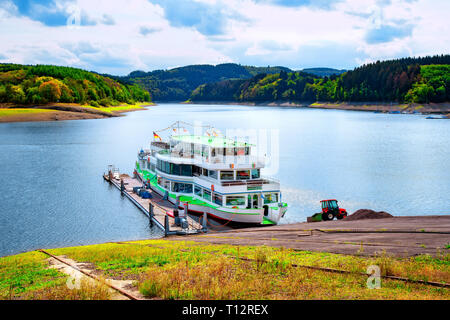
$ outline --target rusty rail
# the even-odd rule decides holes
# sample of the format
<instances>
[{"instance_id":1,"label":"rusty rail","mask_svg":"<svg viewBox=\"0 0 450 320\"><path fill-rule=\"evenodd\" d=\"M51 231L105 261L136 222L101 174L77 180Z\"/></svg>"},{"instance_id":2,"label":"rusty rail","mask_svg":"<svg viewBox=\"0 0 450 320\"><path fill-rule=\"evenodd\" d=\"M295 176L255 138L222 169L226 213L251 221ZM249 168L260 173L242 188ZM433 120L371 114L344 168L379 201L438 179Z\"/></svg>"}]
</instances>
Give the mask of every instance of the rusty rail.
<instances>
[{"instance_id":1,"label":"rusty rail","mask_svg":"<svg viewBox=\"0 0 450 320\"><path fill-rule=\"evenodd\" d=\"M99 282L103 283L112 289L118 292L122 295L132 300L143 300L125 291L124 290L104 281L103 281L98 277L77 267L50 253L42 249L40 249L36 250L47 255L66 265Z\"/></svg>"}]
</instances>

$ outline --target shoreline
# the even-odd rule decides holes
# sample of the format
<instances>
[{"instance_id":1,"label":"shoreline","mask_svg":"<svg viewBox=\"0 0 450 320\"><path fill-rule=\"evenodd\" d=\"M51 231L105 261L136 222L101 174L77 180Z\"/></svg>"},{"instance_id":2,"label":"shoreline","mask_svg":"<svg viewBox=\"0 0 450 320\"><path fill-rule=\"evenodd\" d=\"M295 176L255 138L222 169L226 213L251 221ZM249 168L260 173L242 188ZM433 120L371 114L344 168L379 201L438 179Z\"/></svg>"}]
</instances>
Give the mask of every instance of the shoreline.
<instances>
[{"instance_id":1,"label":"shoreline","mask_svg":"<svg viewBox=\"0 0 450 320\"><path fill-rule=\"evenodd\" d=\"M219 101L185 101L180 104L191 104L195 105L204 104L216 105L220 104L227 105L250 106L263 107L283 107L300 108L323 109L355 111L374 112L378 113L411 114L434 115L442 115L450 119L450 103L430 104L402 104L394 103L390 104L386 103L332 103L324 102L306 103L282 101L278 102L241 102Z\"/></svg>"},{"instance_id":2,"label":"shoreline","mask_svg":"<svg viewBox=\"0 0 450 320\"><path fill-rule=\"evenodd\" d=\"M395 114L438 115L445 119L450 119L450 103L430 104L397 104L375 103L334 103L320 102L310 103L284 102L241 102L219 101L207 101L203 102L199 101L169 102L161 102L140 103L133 105L122 105L115 107L102 107L98 108L86 105L59 103L37 106L19 106L8 104L0 104L0 123L29 122L61 121L72 120L103 119L107 118L124 116L124 113L144 110L148 107L166 103L172 103L188 105L200 105L204 104L213 105L233 105L240 106L273 107L304 108L370 112L376 113Z\"/></svg>"},{"instance_id":3,"label":"shoreline","mask_svg":"<svg viewBox=\"0 0 450 320\"><path fill-rule=\"evenodd\" d=\"M444 249L445 245L450 245L450 215L443 214L439 215L395 216L388 218L326 221L314 222L298 222L271 226L238 228L221 231L209 230L206 234L174 235L158 238L146 238L123 240L112 240L105 242L96 242L78 245L69 245L58 247L48 247L49 250L58 250L70 248L78 248L103 245L118 242L134 242L168 240L192 241L203 243L243 246L247 245L277 247L281 246L295 250L309 250L315 252L319 252L350 255L375 256L381 251L393 257L409 257L423 254L436 255L438 248ZM0 259L37 251L31 249L1 256ZM317 241L309 243L295 237L313 237ZM368 247L364 252L358 252L362 243ZM421 241L427 245L417 245ZM405 246L401 245L401 241L405 241ZM327 245L323 246L324 239ZM412 242L416 245L407 245Z\"/></svg>"},{"instance_id":4,"label":"shoreline","mask_svg":"<svg viewBox=\"0 0 450 320\"><path fill-rule=\"evenodd\" d=\"M154 106L154 103L138 103L134 105L128 105L124 104L114 107L100 107L98 108L87 105L72 104L64 103L54 103L56 104L51 104L35 106L19 106L8 104L0 105L0 123L29 122L61 121L70 120L103 119L107 118L125 116L122 114L129 112L146 110L146 107Z\"/></svg>"}]
</instances>

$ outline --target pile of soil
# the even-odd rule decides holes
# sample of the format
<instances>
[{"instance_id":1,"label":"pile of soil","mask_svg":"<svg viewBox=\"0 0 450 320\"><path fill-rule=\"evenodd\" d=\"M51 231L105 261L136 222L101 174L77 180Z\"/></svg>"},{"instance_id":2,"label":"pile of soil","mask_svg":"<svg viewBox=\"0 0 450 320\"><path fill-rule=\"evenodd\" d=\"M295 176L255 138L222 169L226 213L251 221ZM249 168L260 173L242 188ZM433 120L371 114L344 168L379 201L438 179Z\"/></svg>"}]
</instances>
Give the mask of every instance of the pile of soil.
<instances>
[{"instance_id":1,"label":"pile of soil","mask_svg":"<svg viewBox=\"0 0 450 320\"><path fill-rule=\"evenodd\" d=\"M390 214L386 212L382 211L379 212L368 209L360 209L355 212L344 219L347 221L361 220L368 219L376 219L390 218L394 217Z\"/></svg>"}]
</instances>

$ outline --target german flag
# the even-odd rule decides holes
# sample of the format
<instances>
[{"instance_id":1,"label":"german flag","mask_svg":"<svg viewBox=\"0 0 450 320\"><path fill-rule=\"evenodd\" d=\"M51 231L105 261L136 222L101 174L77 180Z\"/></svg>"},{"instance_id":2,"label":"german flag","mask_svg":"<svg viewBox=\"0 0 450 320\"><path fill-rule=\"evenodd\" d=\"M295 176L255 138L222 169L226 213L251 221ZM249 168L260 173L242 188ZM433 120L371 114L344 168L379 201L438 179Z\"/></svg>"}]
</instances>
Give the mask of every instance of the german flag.
<instances>
[{"instance_id":1,"label":"german flag","mask_svg":"<svg viewBox=\"0 0 450 320\"><path fill-rule=\"evenodd\" d=\"M154 138L155 140L158 139L161 141L162 141L162 138L155 132L153 132Z\"/></svg>"}]
</instances>

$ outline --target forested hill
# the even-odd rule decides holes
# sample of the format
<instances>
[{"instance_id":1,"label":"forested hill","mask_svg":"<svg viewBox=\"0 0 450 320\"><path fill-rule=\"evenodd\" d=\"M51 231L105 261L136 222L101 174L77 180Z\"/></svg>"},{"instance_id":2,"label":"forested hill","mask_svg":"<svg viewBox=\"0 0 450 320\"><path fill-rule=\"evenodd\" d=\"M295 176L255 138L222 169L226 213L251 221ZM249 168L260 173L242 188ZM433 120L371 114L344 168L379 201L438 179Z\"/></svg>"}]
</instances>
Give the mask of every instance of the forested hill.
<instances>
[{"instance_id":1,"label":"forested hill","mask_svg":"<svg viewBox=\"0 0 450 320\"><path fill-rule=\"evenodd\" d=\"M266 75L262 74L245 81L236 81L232 80L202 85L197 88L191 96L191 101L228 101L257 102L284 101L313 102L317 101L332 102L406 102L416 103L450 102L450 54L432 57L416 58L407 58L368 64L342 74L328 77L319 77L311 74L300 72L294 72L288 73L283 71L277 74Z\"/></svg>"},{"instance_id":2,"label":"forested hill","mask_svg":"<svg viewBox=\"0 0 450 320\"><path fill-rule=\"evenodd\" d=\"M210 65L194 65L166 70L158 70L150 72L135 71L124 77L117 78L128 83L139 84L150 92L154 101L184 101L189 98L193 90L200 85L230 79L247 79L262 73L268 74L279 73L282 71L291 72L290 69L282 67L256 67L237 65L239 64L226 63L228 64Z\"/></svg>"},{"instance_id":3,"label":"forested hill","mask_svg":"<svg viewBox=\"0 0 450 320\"><path fill-rule=\"evenodd\" d=\"M12 64L0 64L0 103L11 103L23 105L55 103L55 102L68 103L90 104L92 106L96 106L100 105L107 106L117 105L121 103L150 102L150 94L145 90L136 85L124 84L110 78L76 68L45 65L35 65L35 66Z\"/></svg>"},{"instance_id":4,"label":"forested hill","mask_svg":"<svg viewBox=\"0 0 450 320\"><path fill-rule=\"evenodd\" d=\"M304 72L316 75L317 76L323 77L326 76L339 75L344 73L348 70L341 70L330 68L306 68L308 69L303 69L302 72Z\"/></svg>"}]
</instances>

